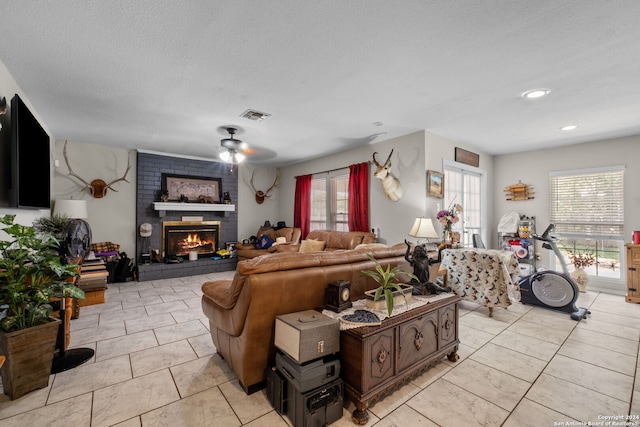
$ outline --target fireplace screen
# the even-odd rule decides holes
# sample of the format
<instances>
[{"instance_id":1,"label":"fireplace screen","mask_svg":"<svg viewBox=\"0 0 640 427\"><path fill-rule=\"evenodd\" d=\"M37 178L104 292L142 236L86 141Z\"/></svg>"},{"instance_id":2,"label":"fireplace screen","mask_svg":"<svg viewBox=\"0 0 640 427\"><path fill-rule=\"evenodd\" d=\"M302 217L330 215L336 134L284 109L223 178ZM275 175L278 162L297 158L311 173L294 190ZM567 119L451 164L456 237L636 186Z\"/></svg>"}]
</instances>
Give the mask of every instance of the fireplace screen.
<instances>
[{"instance_id":1,"label":"fireplace screen","mask_svg":"<svg viewBox=\"0 0 640 427\"><path fill-rule=\"evenodd\" d=\"M168 258L176 256L185 258L188 257L190 252L196 252L199 258L209 257L213 256L219 247L220 221L165 221L163 224L163 257Z\"/></svg>"}]
</instances>

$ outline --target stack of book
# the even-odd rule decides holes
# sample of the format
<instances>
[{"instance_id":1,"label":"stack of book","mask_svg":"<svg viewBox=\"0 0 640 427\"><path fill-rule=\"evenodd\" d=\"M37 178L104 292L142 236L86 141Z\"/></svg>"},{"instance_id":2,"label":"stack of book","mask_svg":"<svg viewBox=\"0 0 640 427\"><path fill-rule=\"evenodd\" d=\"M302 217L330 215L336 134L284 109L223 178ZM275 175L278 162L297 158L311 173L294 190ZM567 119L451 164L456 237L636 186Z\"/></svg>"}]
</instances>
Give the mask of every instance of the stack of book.
<instances>
[{"instance_id":1,"label":"stack of book","mask_svg":"<svg viewBox=\"0 0 640 427\"><path fill-rule=\"evenodd\" d=\"M82 306L104 303L104 291L107 287L107 280L109 275L105 261L101 259L94 259L90 260L85 260L81 266L80 276L78 278L76 285L85 292L85 299L79 301L79 305Z\"/></svg>"}]
</instances>

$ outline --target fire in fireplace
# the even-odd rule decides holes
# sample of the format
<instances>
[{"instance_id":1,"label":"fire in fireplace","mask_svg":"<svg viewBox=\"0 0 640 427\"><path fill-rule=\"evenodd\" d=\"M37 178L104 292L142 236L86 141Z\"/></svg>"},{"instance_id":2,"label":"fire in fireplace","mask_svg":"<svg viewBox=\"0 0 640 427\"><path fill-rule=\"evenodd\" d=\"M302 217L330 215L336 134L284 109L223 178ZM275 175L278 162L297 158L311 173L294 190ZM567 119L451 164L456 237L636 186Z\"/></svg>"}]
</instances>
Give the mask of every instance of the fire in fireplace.
<instances>
[{"instance_id":1,"label":"fire in fireplace","mask_svg":"<svg viewBox=\"0 0 640 427\"><path fill-rule=\"evenodd\" d=\"M167 258L176 257L188 257L190 252L196 252L199 258L210 257L219 249L220 221L165 221L163 224L163 257Z\"/></svg>"}]
</instances>

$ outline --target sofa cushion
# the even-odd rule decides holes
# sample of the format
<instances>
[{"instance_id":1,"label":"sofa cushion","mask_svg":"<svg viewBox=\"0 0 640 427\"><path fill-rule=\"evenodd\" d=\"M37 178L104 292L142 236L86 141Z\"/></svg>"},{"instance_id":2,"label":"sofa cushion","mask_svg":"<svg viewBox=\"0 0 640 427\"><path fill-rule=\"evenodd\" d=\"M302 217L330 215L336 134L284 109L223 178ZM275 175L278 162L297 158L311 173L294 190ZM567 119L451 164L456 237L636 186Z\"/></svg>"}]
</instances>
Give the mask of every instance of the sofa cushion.
<instances>
[{"instance_id":1,"label":"sofa cushion","mask_svg":"<svg viewBox=\"0 0 640 427\"><path fill-rule=\"evenodd\" d=\"M330 230L313 230L308 234L307 239L321 240L326 242L325 250L329 251L343 249L353 249L358 245L364 243L375 243L375 234L368 232L360 232L354 231L346 232L342 232Z\"/></svg>"},{"instance_id":2,"label":"sofa cushion","mask_svg":"<svg viewBox=\"0 0 640 427\"><path fill-rule=\"evenodd\" d=\"M312 252L324 251L327 242L313 239L307 239L302 241L299 250L299 252L303 253Z\"/></svg>"}]
</instances>

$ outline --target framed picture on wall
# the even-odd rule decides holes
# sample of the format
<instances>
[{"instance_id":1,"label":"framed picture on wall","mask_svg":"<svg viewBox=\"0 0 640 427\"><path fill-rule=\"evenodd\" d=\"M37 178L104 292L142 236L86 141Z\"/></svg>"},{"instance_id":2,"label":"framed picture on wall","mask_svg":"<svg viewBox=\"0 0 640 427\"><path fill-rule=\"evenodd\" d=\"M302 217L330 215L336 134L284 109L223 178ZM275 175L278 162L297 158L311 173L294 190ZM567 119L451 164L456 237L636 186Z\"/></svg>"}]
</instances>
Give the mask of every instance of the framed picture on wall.
<instances>
[{"instance_id":1,"label":"framed picture on wall","mask_svg":"<svg viewBox=\"0 0 640 427\"><path fill-rule=\"evenodd\" d=\"M207 200L211 200L215 203L220 203L222 194L221 189L221 178L216 178L168 174L162 173L162 180L163 190L167 192L168 197L168 201L179 201L182 197L186 197L186 201L194 203L200 202L199 197L204 196Z\"/></svg>"},{"instance_id":2,"label":"framed picture on wall","mask_svg":"<svg viewBox=\"0 0 640 427\"><path fill-rule=\"evenodd\" d=\"M444 198L444 176L442 173L430 170L427 170L427 196L439 198Z\"/></svg>"}]
</instances>

